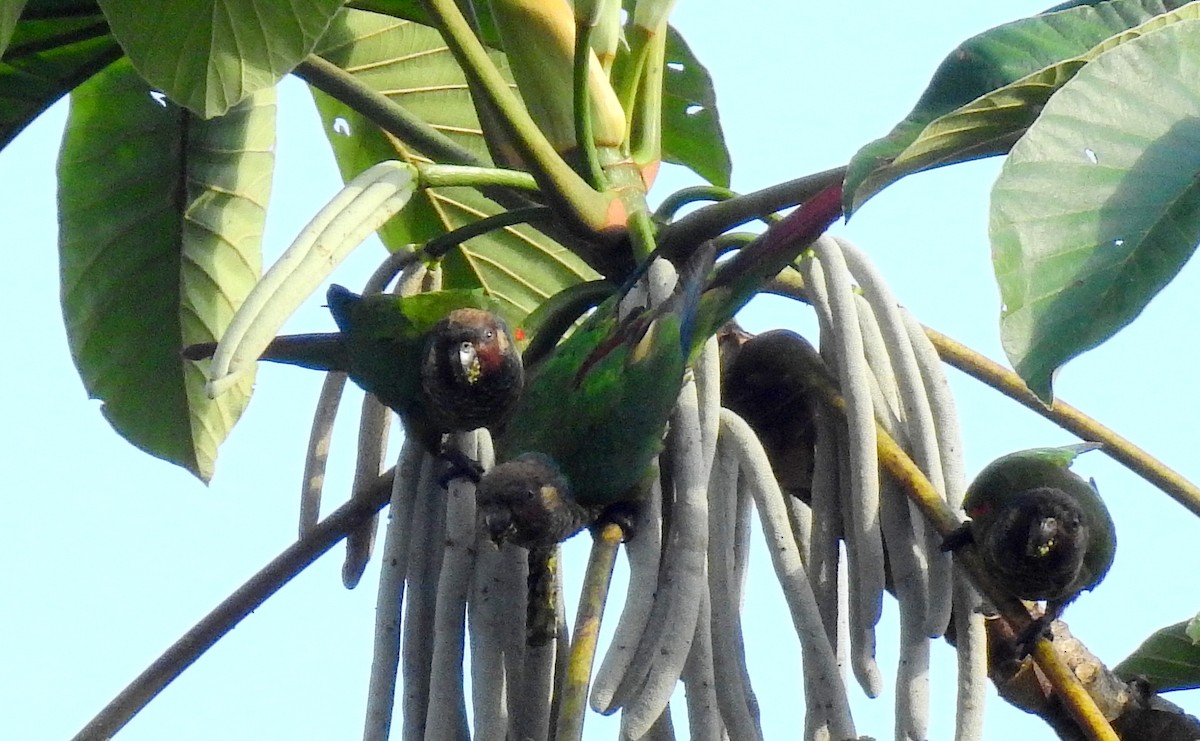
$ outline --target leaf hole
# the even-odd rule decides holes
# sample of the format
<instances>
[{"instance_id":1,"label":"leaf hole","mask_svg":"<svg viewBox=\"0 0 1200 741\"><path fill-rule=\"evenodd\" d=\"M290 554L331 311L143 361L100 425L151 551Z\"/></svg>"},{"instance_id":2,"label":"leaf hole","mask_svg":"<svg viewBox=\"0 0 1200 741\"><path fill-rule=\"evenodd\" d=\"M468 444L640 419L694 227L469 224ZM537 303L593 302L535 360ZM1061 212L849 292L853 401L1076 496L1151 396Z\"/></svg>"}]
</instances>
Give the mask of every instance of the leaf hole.
<instances>
[{"instance_id":1,"label":"leaf hole","mask_svg":"<svg viewBox=\"0 0 1200 741\"><path fill-rule=\"evenodd\" d=\"M668 62L666 65L667 68L672 71L681 72L685 70L685 65L680 62Z\"/></svg>"},{"instance_id":2,"label":"leaf hole","mask_svg":"<svg viewBox=\"0 0 1200 741\"><path fill-rule=\"evenodd\" d=\"M1125 239L1121 238L1114 239L1112 244L1117 247L1123 247L1125 244Z\"/></svg>"},{"instance_id":3,"label":"leaf hole","mask_svg":"<svg viewBox=\"0 0 1200 741\"><path fill-rule=\"evenodd\" d=\"M332 128L335 133L345 136L350 136L352 132L351 129L352 128L348 120L343 117L338 117L333 120Z\"/></svg>"},{"instance_id":4,"label":"leaf hole","mask_svg":"<svg viewBox=\"0 0 1200 741\"><path fill-rule=\"evenodd\" d=\"M1089 148L1085 148L1083 151L1085 158L1092 164L1098 164L1098 156L1094 149Z\"/></svg>"},{"instance_id":5,"label":"leaf hole","mask_svg":"<svg viewBox=\"0 0 1200 741\"><path fill-rule=\"evenodd\" d=\"M157 103L160 107L166 108L168 104L166 95L160 91L152 90L149 94L153 101Z\"/></svg>"},{"instance_id":6,"label":"leaf hole","mask_svg":"<svg viewBox=\"0 0 1200 741\"><path fill-rule=\"evenodd\" d=\"M705 110L704 106L696 104L691 104L686 107L685 111L686 115L690 116L694 116L700 114Z\"/></svg>"}]
</instances>

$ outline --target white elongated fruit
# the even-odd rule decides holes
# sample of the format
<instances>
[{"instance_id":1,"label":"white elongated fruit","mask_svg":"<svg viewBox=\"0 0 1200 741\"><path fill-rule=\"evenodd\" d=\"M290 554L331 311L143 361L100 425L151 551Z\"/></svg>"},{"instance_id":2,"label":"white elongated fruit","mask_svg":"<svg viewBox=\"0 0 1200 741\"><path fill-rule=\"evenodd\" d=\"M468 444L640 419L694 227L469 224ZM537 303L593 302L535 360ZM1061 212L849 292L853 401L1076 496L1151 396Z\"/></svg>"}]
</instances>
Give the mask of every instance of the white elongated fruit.
<instances>
[{"instance_id":1,"label":"white elongated fruit","mask_svg":"<svg viewBox=\"0 0 1200 741\"><path fill-rule=\"evenodd\" d=\"M353 249L407 204L417 187L417 171L412 165L396 161L386 161L369 168L348 183L309 223L256 285L236 313L214 352L206 392L210 398L215 398L233 386L247 367L256 361L287 319L315 290Z\"/></svg>"}]
</instances>

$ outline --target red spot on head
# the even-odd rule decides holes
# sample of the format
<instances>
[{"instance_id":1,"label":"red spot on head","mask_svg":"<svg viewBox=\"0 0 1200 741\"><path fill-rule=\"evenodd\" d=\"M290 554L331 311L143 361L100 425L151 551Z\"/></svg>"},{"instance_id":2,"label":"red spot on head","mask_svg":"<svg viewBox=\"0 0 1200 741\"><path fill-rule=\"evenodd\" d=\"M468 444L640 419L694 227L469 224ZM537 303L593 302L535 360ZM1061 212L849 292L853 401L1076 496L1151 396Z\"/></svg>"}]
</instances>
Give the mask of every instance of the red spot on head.
<instances>
[{"instance_id":1,"label":"red spot on head","mask_svg":"<svg viewBox=\"0 0 1200 741\"><path fill-rule=\"evenodd\" d=\"M522 342L526 340L526 334L525 330L521 327L517 327L514 332L514 336L517 341Z\"/></svg>"},{"instance_id":2,"label":"red spot on head","mask_svg":"<svg viewBox=\"0 0 1200 741\"><path fill-rule=\"evenodd\" d=\"M979 517L985 515L991 511L992 507L989 502L980 502L965 511L970 517Z\"/></svg>"}]
</instances>

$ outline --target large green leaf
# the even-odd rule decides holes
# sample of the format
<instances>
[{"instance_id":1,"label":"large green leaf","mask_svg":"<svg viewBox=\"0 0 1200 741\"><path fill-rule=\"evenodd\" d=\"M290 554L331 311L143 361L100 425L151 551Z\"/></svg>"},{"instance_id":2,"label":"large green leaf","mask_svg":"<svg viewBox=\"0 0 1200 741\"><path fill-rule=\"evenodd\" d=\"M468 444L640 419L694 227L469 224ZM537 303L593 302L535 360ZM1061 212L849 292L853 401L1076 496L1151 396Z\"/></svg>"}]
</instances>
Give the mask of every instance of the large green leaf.
<instances>
[{"instance_id":1,"label":"large green leaf","mask_svg":"<svg viewBox=\"0 0 1200 741\"><path fill-rule=\"evenodd\" d=\"M275 104L273 90L262 90L221 118L203 121L153 93L126 60L121 60L74 91L58 169L62 298L70 349L89 395L104 401L103 413L117 431L139 447L208 480L213 471L217 448L242 411L250 394L251 378L214 402L204 397L202 369L180 358L180 347L218 337L261 273L261 239L273 165Z\"/></svg>"},{"instance_id":2,"label":"large green leaf","mask_svg":"<svg viewBox=\"0 0 1200 741\"><path fill-rule=\"evenodd\" d=\"M7 145L30 122L70 90L121 56L121 49L111 35L106 22L95 3L81 2L69 3L50 0L32 0L25 9L24 17L13 27L10 42L0 57L0 147Z\"/></svg>"},{"instance_id":3,"label":"large green leaf","mask_svg":"<svg viewBox=\"0 0 1200 741\"><path fill-rule=\"evenodd\" d=\"M897 179L914 172L1006 152L1049 92L1037 89L1048 80L1060 86L1069 76L1055 66L1084 54L1111 37L1185 4L1185 0L1118 0L1074 7L1023 19L994 28L965 41L942 62L913 110L888 135L861 148L852 159L846 177L844 200L848 215ZM991 93L1013 86L1024 78L1043 72L1048 76L997 100L1004 108L993 113L995 127L975 128L976 120L961 119L932 132L927 129L933 122ZM935 143L921 140L937 135Z\"/></svg>"},{"instance_id":4,"label":"large green leaf","mask_svg":"<svg viewBox=\"0 0 1200 741\"><path fill-rule=\"evenodd\" d=\"M1097 345L1134 319L1189 258L1200 238L1200 40L1200 21L1182 21L1121 45L1086 66L1049 101L1040 117L1013 149L993 190L990 225L994 264L1003 302L1001 329L1004 347L1017 372L1040 398L1050 399L1052 374L1063 362Z\"/></svg>"},{"instance_id":5,"label":"large green leaf","mask_svg":"<svg viewBox=\"0 0 1200 741\"><path fill-rule=\"evenodd\" d=\"M10 40L27 0L6 0L0 3L0 56L2 56Z\"/></svg>"},{"instance_id":6,"label":"large green leaf","mask_svg":"<svg viewBox=\"0 0 1200 741\"><path fill-rule=\"evenodd\" d=\"M731 172L731 160L721 129L714 88L708 72L695 56L679 32L672 27L668 29L665 56L666 67L663 84L662 139L662 155L666 161L685 166L710 182L723 187L729 187ZM421 3L410 0L353 0L351 6L386 14L428 25L430 20ZM486 2L476 2L476 11L484 41L494 48L500 48L500 41ZM618 54L622 55L628 50L622 47Z\"/></svg>"},{"instance_id":7,"label":"large green leaf","mask_svg":"<svg viewBox=\"0 0 1200 741\"><path fill-rule=\"evenodd\" d=\"M487 161L487 151L466 86L465 78L436 31L423 25L365 11L347 10L337 17L317 50L322 56L400 104L438 130ZM578 281L595 277L595 273L575 255L531 228L517 225L468 241L444 259L446 287L482 287L509 307L512 316L522 317L548 296ZM418 244L502 210L497 204L470 188L441 188L422 191L379 233L387 246L394 250L409 244ZM346 106L317 90L313 93L343 175L346 180L381 160L425 161L416 152ZM495 60L504 68L499 54Z\"/></svg>"},{"instance_id":8,"label":"large green leaf","mask_svg":"<svg viewBox=\"0 0 1200 741\"><path fill-rule=\"evenodd\" d=\"M668 32L665 56L666 66L663 89L662 151L664 160L687 167L715 185L729 188L732 164L720 124L711 77L676 30L672 27Z\"/></svg>"},{"instance_id":9,"label":"large green leaf","mask_svg":"<svg viewBox=\"0 0 1200 741\"><path fill-rule=\"evenodd\" d=\"M311 52L343 0L105 0L98 0L119 42L143 78L178 104L205 118L220 115L256 91L271 88Z\"/></svg>"},{"instance_id":10,"label":"large green leaf","mask_svg":"<svg viewBox=\"0 0 1200 741\"><path fill-rule=\"evenodd\" d=\"M1145 640L1133 653L1114 668L1116 674L1126 680L1141 678L1147 681L1155 692L1200 688L1200 641L1195 637L1200 626L1200 617L1162 628Z\"/></svg>"}]
</instances>

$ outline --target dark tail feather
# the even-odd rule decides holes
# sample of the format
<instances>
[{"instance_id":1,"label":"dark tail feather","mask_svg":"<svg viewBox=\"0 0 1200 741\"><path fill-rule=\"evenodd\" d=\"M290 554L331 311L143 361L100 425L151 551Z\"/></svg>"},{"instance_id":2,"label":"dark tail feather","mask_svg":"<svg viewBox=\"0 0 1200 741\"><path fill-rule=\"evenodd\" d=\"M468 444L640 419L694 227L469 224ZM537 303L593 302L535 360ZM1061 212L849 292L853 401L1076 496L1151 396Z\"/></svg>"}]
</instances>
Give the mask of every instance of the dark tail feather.
<instances>
[{"instance_id":1,"label":"dark tail feather","mask_svg":"<svg viewBox=\"0 0 1200 741\"><path fill-rule=\"evenodd\" d=\"M697 329L697 308L718 254L716 243L710 240L702 244L693 253L679 275L677 293L680 302L679 313L683 320L681 326L681 343L690 355L694 333Z\"/></svg>"},{"instance_id":2,"label":"dark tail feather","mask_svg":"<svg viewBox=\"0 0 1200 741\"><path fill-rule=\"evenodd\" d=\"M290 335L278 337L271 342L260 358L262 360L299 366L316 370L335 371L347 371L349 366L347 350L340 333L315 333L313 334ZM185 359L194 361L212 357L218 344L210 342L195 344L183 349L180 355Z\"/></svg>"},{"instance_id":3,"label":"dark tail feather","mask_svg":"<svg viewBox=\"0 0 1200 741\"><path fill-rule=\"evenodd\" d=\"M217 344L216 342L207 342L190 345L182 349L180 353L181 357L186 360L195 361L210 358L214 355Z\"/></svg>"}]
</instances>

